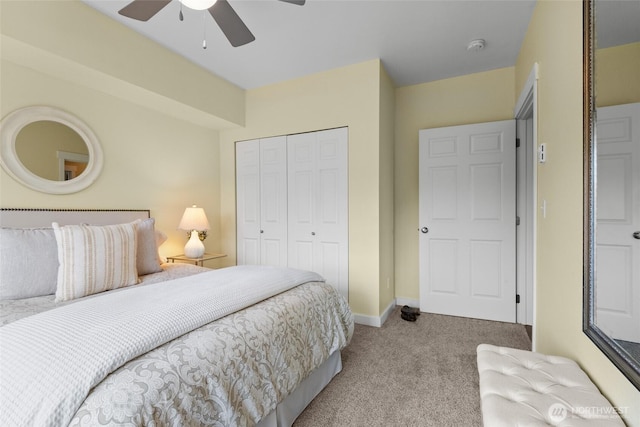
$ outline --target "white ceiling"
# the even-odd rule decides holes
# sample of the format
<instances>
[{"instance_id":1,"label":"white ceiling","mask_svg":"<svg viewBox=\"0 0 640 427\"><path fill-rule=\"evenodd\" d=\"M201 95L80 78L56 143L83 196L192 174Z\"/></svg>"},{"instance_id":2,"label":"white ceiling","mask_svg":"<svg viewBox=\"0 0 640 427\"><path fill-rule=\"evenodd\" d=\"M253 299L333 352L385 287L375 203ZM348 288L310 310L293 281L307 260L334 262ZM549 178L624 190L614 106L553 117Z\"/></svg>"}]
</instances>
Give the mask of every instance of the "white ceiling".
<instances>
[{"instance_id":1,"label":"white ceiling","mask_svg":"<svg viewBox=\"0 0 640 427\"><path fill-rule=\"evenodd\" d=\"M207 11L194 11L183 7L184 22L178 20L180 5L178 0L174 0L146 23L120 16L117 11L128 4L130 0L82 0L94 8L242 88L250 89L330 69L380 58L397 87L421 83L514 65L535 5L534 0L308 0L303 7L275 0L229 0L230 4L256 37L255 42L236 48L231 46ZM486 39L486 47L480 52L467 52L468 43L477 38ZM207 48L203 49L201 43L206 32Z\"/></svg>"},{"instance_id":2,"label":"white ceiling","mask_svg":"<svg viewBox=\"0 0 640 427\"><path fill-rule=\"evenodd\" d=\"M605 48L640 41L640 0L597 0L595 8L596 24L596 48Z\"/></svg>"},{"instance_id":3,"label":"white ceiling","mask_svg":"<svg viewBox=\"0 0 640 427\"><path fill-rule=\"evenodd\" d=\"M89 5L242 88L251 89L309 74L373 59L380 58L395 84L399 86L414 84L514 65L535 4L535 0L488 1L484 0L413 0L308 0L303 7L275 0L228 0L231 5L256 37L255 42L235 48L231 46L208 13L182 8L186 19L180 23L178 16L180 6L178 0L174 0L146 23L120 16L117 11L128 4L129 0L82 0ZM468 52L466 48L470 41L479 38L486 39L486 48L479 52ZM205 30L208 48L202 49L203 34Z\"/></svg>"}]
</instances>

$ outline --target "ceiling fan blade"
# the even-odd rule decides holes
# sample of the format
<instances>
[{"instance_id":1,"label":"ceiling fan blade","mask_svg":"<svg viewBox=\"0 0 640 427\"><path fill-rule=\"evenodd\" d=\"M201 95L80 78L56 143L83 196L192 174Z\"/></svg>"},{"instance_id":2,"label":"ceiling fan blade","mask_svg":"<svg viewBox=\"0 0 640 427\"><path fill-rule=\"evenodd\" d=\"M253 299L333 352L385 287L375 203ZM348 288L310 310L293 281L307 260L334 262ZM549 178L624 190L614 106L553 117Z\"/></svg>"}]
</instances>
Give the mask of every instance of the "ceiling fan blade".
<instances>
[{"instance_id":1,"label":"ceiling fan blade","mask_svg":"<svg viewBox=\"0 0 640 427\"><path fill-rule=\"evenodd\" d=\"M301 6L305 4L305 0L279 0L281 1Z\"/></svg>"},{"instance_id":2,"label":"ceiling fan blade","mask_svg":"<svg viewBox=\"0 0 640 427\"><path fill-rule=\"evenodd\" d=\"M256 40L254 36L235 11L227 1L228 0L217 0L215 4L212 7L208 9L211 15L227 38L233 47L238 47Z\"/></svg>"},{"instance_id":3,"label":"ceiling fan blade","mask_svg":"<svg viewBox=\"0 0 640 427\"><path fill-rule=\"evenodd\" d=\"M118 11L118 13L124 16L141 21L147 21L172 1L170 0L134 0L126 6Z\"/></svg>"}]
</instances>

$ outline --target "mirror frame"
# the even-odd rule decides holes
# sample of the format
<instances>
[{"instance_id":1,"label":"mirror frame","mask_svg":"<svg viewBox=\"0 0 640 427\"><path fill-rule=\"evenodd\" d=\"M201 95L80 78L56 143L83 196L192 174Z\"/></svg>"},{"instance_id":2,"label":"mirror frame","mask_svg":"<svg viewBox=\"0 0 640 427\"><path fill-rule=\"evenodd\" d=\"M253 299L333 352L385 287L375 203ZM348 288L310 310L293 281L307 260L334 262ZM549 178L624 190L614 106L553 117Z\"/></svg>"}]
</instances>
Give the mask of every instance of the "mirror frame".
<instances>
[{"instance_id":1,"label":"mirror frame","mask_svg":"<svg viewBox=\"0 0 640 427\"><path fill-rule=\"evenodd\" d=\"M50 194L71 194L87 188L96 180L102 171L103 163L103 153L97 137L91 129L79 118L58 108L46 106L31 106L16 110L4 117L0 123L0 165L11 177L20 183L34 190ZM16 139L19 132L27 125L38 121L54 121L65 125L74 130L83 139L88 149L89 161L84 172L77 177L67 181L56 181L45 179L28 170L20 160L16 150Z\"/></svg>"},{"instance_id":2,"label":"mirror frame","mask_svg":"<svg viewBox=\"0 0 640 427\"><path fill-rule=\"evenodd\" d=\"M629 380L640 391L640 364L632 358L609 336L596 325L595 294L595 268L596 194L595 190L596 154L596 113L595 90L595 0L583 0L583 56L584 60L583 69L583 105L584 159L584 218L583 293L583 331L594 343Z\"/></svg>"}]
</instances>

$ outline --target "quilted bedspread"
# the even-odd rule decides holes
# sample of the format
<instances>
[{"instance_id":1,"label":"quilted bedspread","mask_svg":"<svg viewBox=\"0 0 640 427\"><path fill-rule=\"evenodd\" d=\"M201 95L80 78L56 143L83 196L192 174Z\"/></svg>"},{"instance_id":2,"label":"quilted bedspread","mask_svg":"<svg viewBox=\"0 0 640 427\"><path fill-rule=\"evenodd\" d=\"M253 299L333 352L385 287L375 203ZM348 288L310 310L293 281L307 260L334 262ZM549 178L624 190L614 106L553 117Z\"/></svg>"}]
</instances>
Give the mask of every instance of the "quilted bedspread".
<instances>
[{"instance_id":1,"label":"quilted bedspread","mask_svg":"<svg viewBox=\"0 0 640 427\"><path fill-rule=\"evenodd\" d=\"M216 307L215 321L194 321L194 314L189 310L187 323L192 325L185 334L173 318L165 322L155 306L143 300L140 309L150 305L156 313L151 316L151 324L141 325L137 319L147 317L148 313L141 312L124 323L132 326L126 330L120 329L122 335L147 335L146 329L159 330L163 336L157 344L139 354L128 350L139 337L122 345L131 356L107 365L112 366L104 376L99 372L93 373L91 387L77 403L68 402L68 392L62 388L48 393L71 414L70 425L172 425L179 426L214 425L237 426L252 425L271 412L310 372L321 364L334 352L347 344L353 332L353 317L345 301L331 286L307 276L302 285L273 287L258 284L257 294L234 281L231 288L223 286L207 303ZM93 363L79 361L72 353L59 362L52 358L48 369L40 371L52 371L56 382L62 376L55 370L63 370L68 375L86 380L85 366ZM16 389L5 381L29 372L9 368L6 347L2 350L2 418L7 421L6 398L12 395L15 403ZM246 308L220 309L218 304L230 293L240 294ZM66 425L70 420L56 413L43 418L48 425ZM28 407L42 385L39 381L30 398L24 394L17 405ZM204 294L190 284L183 290L198 294L197 299L203 303ZM0 329L21 327L29 318L12 323ZM98 342L103 331L92 331L82 338L87 341L96 332ZM93 356L111 352L104 348L88 352ZM51 316L64 307L32 317ZM173 290L172 299L180 294L164 283L161 287ZM198 275L198 280L205 280L209 273ZM39 351L55 342L53 337ZM5 333L2 337L3 348L7 342ZM107 339L106 348L115 344ZM56 392L62 395L61 400L56 397ZM43 405L41 401L34 404L39 407ZM28 423L39 420L33 417Z\"/></svg>"}]
</instances>

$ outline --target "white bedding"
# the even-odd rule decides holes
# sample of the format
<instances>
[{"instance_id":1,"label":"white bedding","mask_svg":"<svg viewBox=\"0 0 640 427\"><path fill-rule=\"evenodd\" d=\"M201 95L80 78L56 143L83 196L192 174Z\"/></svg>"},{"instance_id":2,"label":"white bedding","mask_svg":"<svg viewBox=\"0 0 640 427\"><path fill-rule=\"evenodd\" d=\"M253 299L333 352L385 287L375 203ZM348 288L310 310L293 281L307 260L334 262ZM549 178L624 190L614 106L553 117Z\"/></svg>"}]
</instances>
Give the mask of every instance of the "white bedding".
<instances>
[{"instance_id":1,"label":"white bedding","mask_svg":"<svg viewBox=\"0 0 640 427\"><path fill-rule=\"evenodd\" d=\"M216 270L173 281L170 286L163 284L135 287L124 292L110 292L98 298L89 298L13 322L0 328L0 400L0 420L11 425L67 425L91 389L98 384L110 373L130 360L207 323L309 281L323 281L317 274L288 269L283 280L282 269L248 266ZM239 278L238 271L246 273Z\"/></svg>"},{"instance_id":2,"label":"white bedding","mask_svg":"<svg viewBox=\"0 0 640 427\"><path fill-rule=\"evenodd\" d=\"M55 292L49 295L45 295L21 299L0 301L0 327L23 318L72 303L79 301L75 300L55 302ZM200 273L210 271L210 269L190 264L182 263L166 263L161 265L162 271L155 273L140 276L140 283L134 286L138 287L163 282L167 282L171 280L189 276ZM105 294L95 294L82 298L86 299L94 298L103 296ZM108 292L120 292L128 290L130 288L119 288Z\"/></svg>"}]
</instances>

